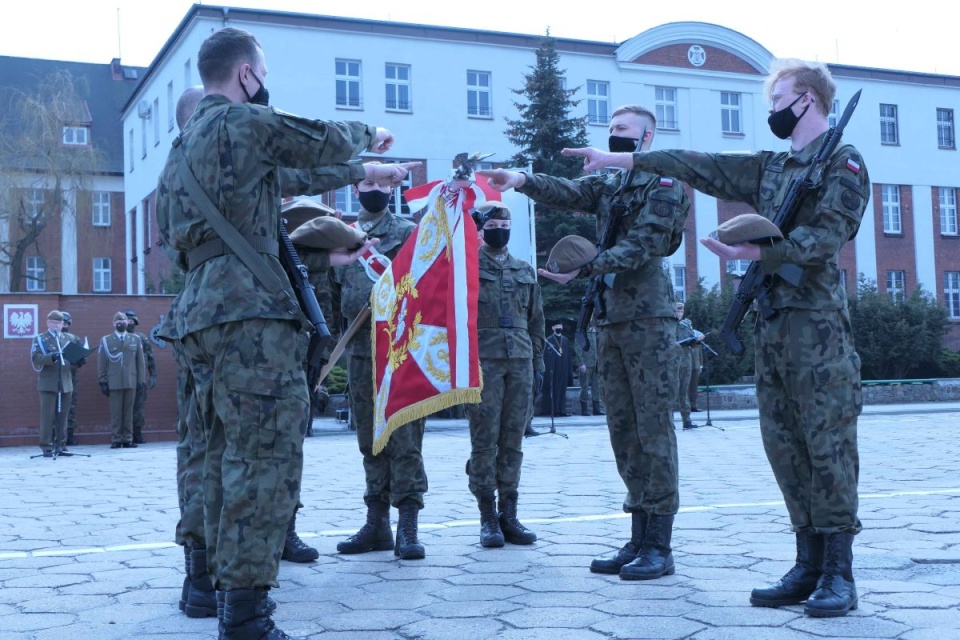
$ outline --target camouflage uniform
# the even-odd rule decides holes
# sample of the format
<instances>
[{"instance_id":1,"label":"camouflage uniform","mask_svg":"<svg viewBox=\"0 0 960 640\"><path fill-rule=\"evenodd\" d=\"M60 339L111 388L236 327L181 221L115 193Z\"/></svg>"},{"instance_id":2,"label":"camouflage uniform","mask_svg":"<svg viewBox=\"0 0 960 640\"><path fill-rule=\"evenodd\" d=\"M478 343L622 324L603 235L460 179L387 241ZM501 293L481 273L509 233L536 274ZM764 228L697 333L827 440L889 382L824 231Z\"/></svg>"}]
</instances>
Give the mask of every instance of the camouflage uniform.
<instances>
[{"instance_id":1,"label":"camouflage uniform","mask_svg":"<svg viewBox=\"0 0 960 640\"><path fill-rule=\"evenodd\" d=\"M308 399L303 363L307 341L307 319L278 303L238 258L229 251L191 265L189 252L219 238L185 190L177 169L184 160L228 221L245 236L277 240L281 196L320 192L362 178L365 172L359 163L331 167L318 165L348 161L371 144L376 130L363 124L315 121L250 104L237 104L220 95L208 95L201 100L182 134L182 149L171 150L157 190L157 218L163 239L187 274L183 290L175 299L158 335L181 343L182 357L193 375L195 398L207 441L203 488L204 514L210 573L218 589L228 590L275 586L284 536L300 492L303 438L308 416ZM264 252L265 262L282 278L286 278L275 252Z\"/></svg>"},{"instance_id":2,"label":"camouflage uniform","mask_svg":"<svg viewBox=\"0 0 960 640\"><path fill-rule=\"evenodd\" d=\"M136 389L133 410L133 442L139 444L144 442L142 434L145 423L144 409L147 396L148 385L144 384ZM141 342L150 386L154 385L156 380L156 363L152 345L150 340L144 333L127 330L129 334L137 337Z\"/></svg>"},{"instance_id":3,"label":"camouflage uniform","mask_svg":"<svg viewBox=\"0 0 960 640\"><path fill-rule=\"evenodd\" d=\"M598 363L597 344L597 335L596 328L590 325L586 332L589 348L585 350L581 347L578 339L573 340L580 386L579 399L583 414L587 415L588 404L592 399L594 415L598 415L600 411L601 386Z\"/></svg>"},{"instance_id":4,"label":"camouflage uniform","mask_svg":"<svg viewBox=\"0 0 960 640\"><path fill-rule=\"evenodd\" d=\"M370 320L367 320L347 345L350 415L357 434L358 444L363 460L366 486L364 496L365 504L381 503L399 507L404 500L411 499L422 509L424 494L428 488L421 450L425 423L424 419L415 420L393 432L385 449L377 455L373 455L373 368ZM340 312L344 323L350 323L369 302L374 282L370 279L361 263L357 262L333 268L333 294L341 299ZM388 212L380 216L361 210L358 223L370 238L380 238L375 250L393 259L416 226Z\"/></svg>"},{"instance_id":5,"label":"camouflage uniform","mask_svg":"<svg viewBox=\"0 0 960 640\"><path fill-rule=\"evenodd\" d=\"M677 401L684 426L690 423L691 404L690 403L689 388L691 380L693 362L692 355L693 350L699 348L699 343L695 341L689 344L681 346L681 353L679 361L677 396ZM692 338L696 335L690 320L685 318L678 322L676 338L677 342Z\"/></svg>"},{"instance_id":6,"label":"camouflage uniform","mask_svg":"<svg viewBox=\"0 0 960 640\"><path fill-rule=\"evenodd\" d=\"M698 393L699 381L703 365L703 348L698 342L696 345L689 348L691 365L691 374L689 383L686 392L692 411L699 411L698 402ZM679 393L685 393L682 386Z\"/></svg>"},{"instance_id":7,"label":"camouflage uniform","mask_svg":"<svg viewBox=\"0 0 960 640\"><path fill-rule=\"evenodd\" d=\"M543 372L544 320L540 290L534 270L529 264L510 255L507 249L499 251L483 246L479 253L478 349L483 377L482 403L467 405L472 452L466 466L470 491L478 498L498 493L501 498L517 498L523 454L521 450L524 432L532 413L534 371Z\"/></svg>"},{"instance_id":8,"label":"camouflage uniform","mask_svg":"<svg viewBox=\"0 0 960 640\"><path fill-rule=\"evenodd\" d=\"M679 508L676 438L671 417L672 403L676 392L679 348L676 344L676 321L672 283L661 259L674 253L680 244L690 202L680 184L674 180L643 172L615 172L605 175L592 175L574 181L530 174L519 191L539 202L557 208L595 213L600 231L611 214L611 204L618 192L627 210L617 225L614 243L590 264L587 276L603 275L613 283L604 293L605 317L597 317L598 355L610 437L619 473L627 488L624 511L673 516ZM630 176L621 193L621 184Z\"/></svg>"},{"instance_id":9,"label":"camouflage uniform","mask_svg":"<svg viewBox=\"0 0 960 640\"><path fill-rule=\"evenodd\" d=\"M859 468L856 424L862 405L859 357L855 350L838 258L841 248L856 235L870 192L868 173L859 152L848 144L837 149L829 160L818 187L804 202L792 229L785 229L784 241L761 247L763 272L775 274L782 264L802 265L806 280L796 289L782 281L764 298L775 314L758 322L756 332L756 373L761 432L766 454L785 500L794 531L811 530L821 534L859 533L857 485ZM635 168L656 168L684 180L697 189L720 199L745 202L766 218L773 218L793 178L805 170L823 141L824 133L800 151L744 154L707 154L684 151L662 151L634 154Z\"/></svg>"},{"instance_id":10,"label":"camouflage uniform","mask_svg":"<svg viewBox=\"0 0 960 640\"><path fill-rule=\"evenodd\" d=\"M68 445L74 445L74 434L76 426L76 419L75 415L77 403L78 377L78 371L86 362L86 358L81 358L77 363L69 363L71 379L74 391L71 395L66 428ZM82 342L78 336L66 331L60 332L67 340L76 344L82 347Z\"/></svg>"}]
</instances>

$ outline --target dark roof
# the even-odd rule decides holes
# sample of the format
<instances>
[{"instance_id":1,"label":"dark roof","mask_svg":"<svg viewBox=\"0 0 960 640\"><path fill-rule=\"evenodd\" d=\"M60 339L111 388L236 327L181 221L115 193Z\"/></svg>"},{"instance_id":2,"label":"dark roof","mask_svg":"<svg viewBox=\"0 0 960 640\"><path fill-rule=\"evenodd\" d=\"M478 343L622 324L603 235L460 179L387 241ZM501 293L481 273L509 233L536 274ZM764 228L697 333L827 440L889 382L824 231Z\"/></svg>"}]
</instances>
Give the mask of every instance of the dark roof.
<instances>
[{"instance_id":1,"label":"dark roof","mask_svg":"<svg viewBox=\"0 0 960 640\"><path fill-rule=\"evenodd\" d=\"M135 88L144 68L124 66L117 60L107 64L102 64L0 56L0 104L6 107L17 93L31 94L36 91L42 79L58 71L68 71L75 82L80 97L85 101L91 122L91 144L104 154L103 173L123 174L124 167L123 144L123 130L120 124L121 108Z\"/></svg>"}]
</instances>

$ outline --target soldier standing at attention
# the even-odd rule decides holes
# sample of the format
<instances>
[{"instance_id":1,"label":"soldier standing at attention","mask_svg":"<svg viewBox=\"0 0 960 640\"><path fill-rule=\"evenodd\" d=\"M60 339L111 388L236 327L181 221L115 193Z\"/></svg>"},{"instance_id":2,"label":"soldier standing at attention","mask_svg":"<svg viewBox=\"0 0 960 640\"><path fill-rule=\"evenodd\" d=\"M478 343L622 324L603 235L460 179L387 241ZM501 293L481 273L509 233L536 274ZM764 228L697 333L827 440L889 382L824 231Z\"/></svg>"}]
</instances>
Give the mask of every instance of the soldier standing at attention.
<instances>
[{"instance_id":1,"label":"soldier standing at attention","mask_svg":"<svg viewBox=\"0 0 960 640\"><path fill-rule=\"evenodd\" d=\"M805 279L796 288L781 280L764 298L773 314L758 320L756 347L756 373L761 435L767 457L784 498L796 539L796 565L774 586L752 590L752 605L772 607L806 602L805 613L815 617L843 616L858 605L852 569L852 540L862 527L858 515L858 476L857 419L861 410L860 359L855 350L838 257L842 247L856 235L870 194L870 184L863 158L851 144L837 146L823 170L820 188L809 193L791 227L782 229L785 238L761 244L726 245L710 237L700 242L723 259L760 261L764 274L776 274L782 265L802 266ZM777 60L766 82L771 106L768 122L775 136L792 141L788 152L763 151L752 154L709 154L678 150L630 154L608 154L594 148L570 152L586 157L585 171L608 167L662 170L688 182L693 187L716 198L747 203L768 220L774 218L791 181L807 169L827 136L836 86L825 65L797 60Z\"/></svg>"},{"instance_id":2,"label":"soldier standing at attention","mask_svg":"<svg viewBox=\"0 0 960 640\"><path fill-rule=\"evenodd\" d=\"M63 316L61 311L53 310L47 316L48 331L34 338L31 349L31 361L34 368L38 373L38 387L41 411L39 444L44 457L53 457L54 449L66 450L66 439L65 426L73 389L68 363L63 360L62 350L69 340L62 335Z\"/></svg>"},{"instance_id":3,"label":"soldier standing at attention","mask_svg":"<svg viewBox=\"0 0 960 640\"><path fill-rule=\"evenodd\" d=\"M514 188L535 200L556 208L595 213L600 237L606 224L613 224L612 242L582 269L561 275L540 269L539 274L564 284L579 275L590 277L601 275L612 282L602 296L603 317L596 316L598 352L609 434L619 473L628 491L622 507L633 516L631 540L614 554L594 559L590 571L620 575L624 579L651 579L675 573L671 544L673 521L679 507L677 447L671 412L676 391L679 349L676 343L676 320L672 285L661 260L675 252L680 244L690 202L679 182L669 177L631 170L570 180L504 170L480 171L499 192ZM610 123L610 149L616 151L649 148L655 133L656 117L644 107L630 105L616 109Z\"/></svg>"},{"instance_id":4,"label":"soldier standing at attention","mask_svg":"<svg viewBox=\"0 0 960 640\"><path fill-rule=\"evenodd\" d=\"M75 416L78 392L78 369L87 363L85 356L76 362L69 362L72 385L74 390L71 396L69 411L67 419L67 434L66 445L71 446L75 445L75 440L74 436L76 425L76 420ZM63 322L63 328L62 335L68 341L81 346L81 341L79 337L69 332L72 322L72 317L70 313L62 310Z\"/></svg>"},{"instance_id":5,"label":"soldier standing at attention","mask_svg":"<svg viewBox=\"0 0 960 640\"><path fill-rule=\"evenodd\" d=\"M597 416L604 414L601 408L601 386L598 366L597 347L597 334L595 326L592 322L587 329L588 349L582 348L578 340L574 340L574 350L578 366L578 373L580 389L579 398L582 417L591 415L590 410L592 403L592 415Z\"/></svg>"},{"instance_id":6,"label":"soldier standing at attention","mask_svg":"<svg viewBox=\"0 0 960 640\"><path fill-rule=\"evenodd\" d=\"M133 409L136 391L145 384L146 373L142 345L139 338L127 334L128 318L123 312L117 312L113 319L115 331L103 337L100 342L98 358L98 379L102 393L109 398L111 418L111 448L136 448L137 444L133 443Z\"/></svg>"},{"instance_id":7,"label":"soldier standing at attention","mask_svg":"<svg viewBox=\"0 0 960 640\"><path fill-rule=\"evenodd\" d=\"M141 341L148 375L147 384L138 388L135 396L133 412L133 443L140 444L145 443L142 433L145 422L144 409L147 396L147 389L153 389L156 384L156 363L151 342L144 333L136 331L139 322L136 312L132 310L123 311L128 319L128 334L136 337Z\"/></svg>"},{"instance_id":8,"label":"soldier standing at attention","mask_svg":"<svg viewBox=\"0 0 960 640\"><path fill-rule=\"evenodd\" d=\"M423 559L426 551L418 538L418 513L423 507L423 495L429 489L421 451L426 419L414 420L393 432L386 447L377 455L373 454L374 397L373 392L373 366L370 321L368 317L347 346L350 417L355 427L365 475L364 501L367 507L366 523L355 534L337 545L338 553L351 554L391 550L402 559ZM395 215L388 209L393 188L388 182L366 179L353 187L361 207L356 224L370 237L380 242L358 262L335 268L332 274L333 296L340 299L340 315L348 325L367 307L374 284L414 230L414 224ZM391 504L399 510L396 539L392 535L389 515Z\"/></svg>"},{"instance_id":9,"label":"soldier standing at attention","mask_svg":"<svg viewBox=\"0 0 960 640\"><path fill-rule=\"evenodd\" d=\"M478 348L483 379L481 403L467 405L471 443L471 454L466 466L469 488L478 501L481 519L480 541L483 547L502 547L505 541L513 544L528 545L536 541L537 535L522 525L516 517L524 432L533 411L532 399L535 386L543 383L544 320L540 290L534 270L529 264L510 255L507 245L510 235L511 217L509 209L498 202L488 202L472 212L481 241L479 260ZM499 510L494 502L499 495Z\"/></svg>"},{"instance_id":10,"label":"soldier standing at attention","mask_svg":"<svg viewBox=\"0 0 960 640\"><path fill-rule=\"evenodd\" d=\"M248 266L224 244L186 188L191 171L205 196L249 243L255 244L268 269L285 279L278 257L279 215L281 196L325 191L335 173L338 180L357 180L372 171L358 162L343 165L365 150L383 153L393 144L391 132L356 122L315 121L270 109L265 84L267 69L262 49L251 33L228 27L208 36L199 49L197 65L205 93L170 153L157 188L157 219L164 242L186 274L183 290L174 301L159 334L165 339L180 342L181 358L191 369L198 419L206 433L203 500L207 567L216 591L221 640L283 640L289 637L274 626L268 606L268 589L277 586L278 565L290 519L300 494L303 446L309 407L304 367L309 324L299 310L281 301L261 285ZM378 177L402 180L407 172L402 166L389 165ZM331 252L331 264L353 261L359 253Z\"/></svg>"},{"instance_id":11,"label":"soldier standing at attention","mask_svg":"<svg viewBox=\"0 0 960 640\"><path fill-rule=\"evenodd\" d=\"M682 429L687 430L696 428L700 425L694 425L690 417L691 409L689 389L694 363L693 352L700 349L700 342L705 335L694 329L690 320L683 318L685 306L683 302L676 302L676 313L678 321L677 334L677 343L682 348L679 365L677 397L682 423Z\"/></svg>"}]
</instances>

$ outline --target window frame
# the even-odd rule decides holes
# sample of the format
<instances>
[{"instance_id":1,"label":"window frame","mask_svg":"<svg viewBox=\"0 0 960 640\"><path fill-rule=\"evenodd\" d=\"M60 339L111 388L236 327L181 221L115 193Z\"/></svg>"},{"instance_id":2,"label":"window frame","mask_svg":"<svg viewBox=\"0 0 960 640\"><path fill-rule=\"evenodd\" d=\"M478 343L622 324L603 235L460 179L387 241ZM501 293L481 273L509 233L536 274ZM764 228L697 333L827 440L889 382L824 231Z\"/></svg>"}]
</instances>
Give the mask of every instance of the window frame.
<instances>
[{"instance_id":1,"label":"window frame","mask_svg":"<svg viewBox=\"0 0 960 640\"><path fill-rule=\"evenodd\" d=\"M944 236L955 236L960 235L960 220L958 220L957 189L950 187L938 187L938 196L940 227L940 233ZM951 224L952 221L952 230L950 230ZM947 218L948 215L953 219Z\"/></svg>"},{"instance_id":2,"label":"window frame","mask_svg":"<svg viewBox=\"0 0 960 640\"><path fill-rule=\"evenodd\" d=\"M587 123L593 125L608 126L611 118L610 99L610 83L606 81L587 79L586 84L587 108ZM598 91L600 89L604 90L605 93Z\"/></svg>"},{"instance_id":3,"label":"window frame","mask_svg":"<svg viewBox=\"0 0 960 640\"><path fill-rule=\"evenodd\" d=\"M108 293L112 292L112 258L108 257L94 257L92 260L93 271L92 290L95 293Z\"/></svg>"},{"instance_id":4,"label":"window frame","mask_svg":"<svg viewBox=\"0 0 960 640\"><path fill-rule=\"evenodd\" d=\"M24 270L25 282L25 290L28 292L42 292L46 291L46 264L44 258L39 256L30 256L26 257ZM32 267L31 261L35 261Z\"/></svg>"},{"instance_id":5,"label":"window frame","mask_svg":"<svg viewBox=\"0 0 960 640\"><path fill-rule=\"evenodd\" d=\"M385 62L385 108L388 112L407 113L412 113L412 66L408 64ZM400 96L402 89L406 89L406 107L401 100ZM390 106L390 100L391 86L394 90L394 106ZM406 70L406 79L399 78L399 70ZM394 69L397 76L393 78L389 76L391 68Z\"/></svg>"},{"instance_id":6,"label":"window frame","mask_svg":"<svg viewBox=\"0 0 960 640\"><path fill-rule=\"evenodd\" d=\"M947 108L937 108L937 127L938 149L956 149L956 134L954 114L954 110ZM947 116L942 119L941 116Z\"/></svg>"},{"instance_id":7,"label":"window frame","mask_svg":"<svg viewBox=\"0 0 960 640\"><path fill-rule=\"evenodd\" d=\"M492 72L479 70L467 69L467 116L470 118L493 119L492 88ZM476 81L485 78L487 83L486 85L471 82L471 74L475 75ZM487 113L483 113L481 96L486 96L487 104ZM475 96L475 106L471 108L471 98Z\"/></svg>"},{"instance_id":8,"label":"window frame","mask_svg":"<svg viewBox=\"0 0 960 640\"><path fill-rule=\"evenodd\" d=\"M903 270L891 270L886 272L886 292L894 302L901 301L905 298L905 286L906 272Z\"/></svg>"},{"instance_id":9,"label":"window frame","mask_svg":"<svg viewBox=\"0 0 960 640\"><path fill-rule=\"evenodd\" d=\"M90 146L90 127L86 125L70 124L62 126L61 144L64 146Z\"/></svg>"},{"instance_id":10,"label":"window frame","mask_svg":"<svg viewBox=\"0 0 960 640\"><path fill-rule=\"evenodd\" d=\"M944 273L943 283L944 291L944 304L948 312L948 318L951 320L960 320L960 271L948 271Z\"/></svg>"},{"instance_id":11,"label":"window frame","mask_svg":"<svg viewBox=\"0 0 960 640\"><path fill-rule=\"evenodd\" d=\"M362 61L358 60L342 58L335 58L335 105L337 109L363 110L362 78ZM356 93L355 98L350 95L350 88L355 86ZM341 85L343 85L343 97L341 99ZM344 72L340 72L340 65L343 65ZM355 65L356 74L351 73Z\"/></svg>"},{"instance_id":12,"label":"window frame","mask_svg":"<svg viewBox=\"0 0 960 640\"><path fill-rule=\"evenodd\" d=\"M879 105L880 111L880 140L882 145L898 146L900 143L898 117L898 106L895 104L888 104L882 103ZM886 108L891 113L884 113ZM887 138L892 136L892 140Z\"/></svg>"},{"instance_id":13,"label":"window frame","mask_svg":"<svg viewBox=\"0 0 960 640\"><path fill-rule=\"evenodd\" d=\"M109 228L112 224L112 203L111 192L107 191L93 191L91 195L92 219L92 226L98 228Z\"/></svg>"},{"instance_id":14,"label":"window frame","mask_svg":"<svg viewBox=\"0 0 960 640\"><path fill-rule=\"evenodd\" d=\"M720 91L721 117L721 130L724 135L732 135L737 136L744 135L742 103L742 94L738 92L734 92ZM724 103L724 99L735 98L736 104ZM728 120L734 119L734 115L737 122L735 127Z\"/></svg>"},{"instance_id":15,"label":"window frame","mask_svg":"<svg viewBox=\"0 0 960 640\"><path fill-rule=\"evenodd\" d=\"M881 203L882 225L883 233L887 235L903 235L903 227L901 201L899 185L880 184L881 198ZM896 230L892 229L894 218L896 222ZM895 201L889 198L888 195L895 195ZM891 224L888 226L888 219Z\"/></svg>"},{"instance_id":16,"label":"window frame","mask_svg":"<svg viewBox=\"0 0 960 640\"><path fill-rule=\"evenodd\" d=\"M678 91L676 87L654 86L655 98L655 113L657 120L657 130L672 131L679 131L679 120ZM668 91L672 98L667 98ZM668 113L673 114L668 117Z\"/></svg>"}]
</instances>

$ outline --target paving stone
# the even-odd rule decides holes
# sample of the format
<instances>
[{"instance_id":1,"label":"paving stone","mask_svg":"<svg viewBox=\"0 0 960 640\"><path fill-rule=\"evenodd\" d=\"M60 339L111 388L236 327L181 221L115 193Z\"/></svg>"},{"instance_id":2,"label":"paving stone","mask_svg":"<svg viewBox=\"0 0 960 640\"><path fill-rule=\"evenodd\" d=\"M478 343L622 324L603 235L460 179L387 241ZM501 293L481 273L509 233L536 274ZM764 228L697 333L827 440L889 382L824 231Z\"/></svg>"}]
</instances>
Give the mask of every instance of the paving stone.
<instances>
[{"instance_id":1,"label":"paving stone","mask_svg":"<svg viewBox=\"0 0 960 640\"><path fill-rule=\"evenodd\" d=\"M612 617L591 626L592 630L605 634L610 638L618 640L635 640L653 638L660 640L666 640L687 638L707 627L701 623L680 618L659 617L651 615L639 617L627 616Z\"/></svg>"}]
</instances>

